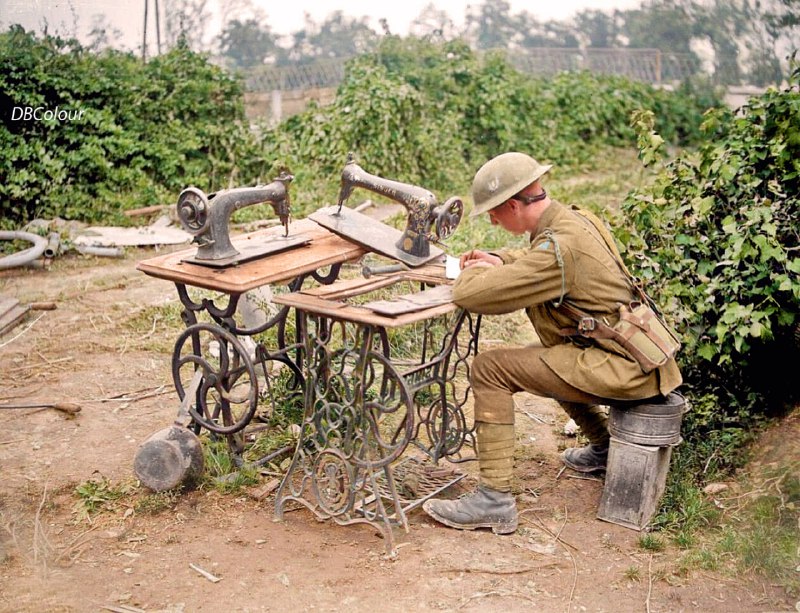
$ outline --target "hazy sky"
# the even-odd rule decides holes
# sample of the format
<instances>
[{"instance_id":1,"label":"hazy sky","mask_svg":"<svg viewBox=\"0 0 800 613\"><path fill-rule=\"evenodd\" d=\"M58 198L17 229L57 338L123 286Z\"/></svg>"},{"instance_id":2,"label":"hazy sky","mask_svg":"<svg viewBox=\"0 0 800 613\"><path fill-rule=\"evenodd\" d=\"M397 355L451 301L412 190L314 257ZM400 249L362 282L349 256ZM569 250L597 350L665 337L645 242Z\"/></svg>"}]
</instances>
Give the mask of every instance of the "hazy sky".
<instances>
[{"instance_id":1,"label":"hazy sky","mask_svg":"<svg viewBox=\"0 0 800 613\"><path fill-rule=\"evenodd\" d=\"M111 25L123 33L123 47L132 48L141 40L145 0L0 0L0 28L4 30L13 23L19 23L26 28L41 31L43 23L48 23L48 32L66 35L77 34L82 40L91 28L92 16L104 14ZM482 2L463 0L295 0L286 3L273 0L250 0L251 4L263 12L272 31L279 34L288 34L304 27L304 13L309 13L318 24L336 9L351 17L369 16L372 20L371 26L380 32L377 19L386 18L393 33L406 34L410 23L431 2L439 9L446 11L457 25L463 23L466 6ZM581 9L629 9L641 5L641 0L508 0L513 14L525 10L536 16L542 21L569 18ZM231 0L208 0L208 7L215 9ZM151 16L155 0L149 0ZM162 7L170 0L159 0ZM214 21L218 24L221 15L217 14Z\"/></svg>"}]
</instances>

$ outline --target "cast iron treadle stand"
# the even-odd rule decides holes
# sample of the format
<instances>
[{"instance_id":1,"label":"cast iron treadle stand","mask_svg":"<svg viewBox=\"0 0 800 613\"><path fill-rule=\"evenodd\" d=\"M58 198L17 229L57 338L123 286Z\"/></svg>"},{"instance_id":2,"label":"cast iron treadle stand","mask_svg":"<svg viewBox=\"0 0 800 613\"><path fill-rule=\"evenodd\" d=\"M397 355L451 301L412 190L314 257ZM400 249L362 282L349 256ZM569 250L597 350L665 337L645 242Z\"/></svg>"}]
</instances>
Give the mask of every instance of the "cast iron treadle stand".
<instances>
[{"instance_id":1,"label":"cast iron treadle stand","mask_svg":"<svg viewBox=\"0 0 800 613\"><path fill-rule=\"evenodd\" d=\"M302 241L288 249L272 250L268 256L242 260L233 266L213 267L195 262L195 248L162 255L140 262L136 267L148 275L174 282L183 307L182 318L186 326L176 340L171 364L174 383L182 404L175 424L190 427L197 435L204 428L214 436L225 436L235 463L241 466L247 426L253 421L260 404L269 411L289 394L300 398L304 388L302 347L297 337L289 338L291 307L283 306L269 320L252 329L239 326L234 318L242 293L264 286L288 286L289 291L297 291L307 279L323 285L331 284L338 278L342 263L360 258L365 253L363 249L334 235L307 219L291 223L292 235ZM270 228L232 238L233 249L241 253L250 253L281 239L278 228ZM218 298L192 298L188 287L205 289L219 294ZM275 370L288 370L288 381L281 380L281 389L275 389ZM253 343L253 336L274 330L273 341ZM254 424L246 433L266 428L266 424ZM255 462L261 464L270 461L272 454ZM285 453L291 449L284 448L275 453Z\"/></svg>"},{"instance_id":2,"label":"cast iron treadle stand","mask_svg":"<svg viewBox=\"0 0 800 613\"><path fill-rule=\"evenodd\" d=\"M171 365L174 384L181 402L188 392L195 394L194 401L187 405L193 431L198 435L203 428L216 435L225 436L235 464L241 466L245 443L242 432L253 420L260 400L268 396L272 407L286 398L274 398L271 387L274 372L278 365L286 366L291 372L286 388L280 392L295 395L302 395L304 384L302 372L302 346L297 338L287 343L286 331L290 308L284 305L270 320L255 328L239 328L234 318L241 294L227 294L227 305L219 306L212 300L204 298L197 302L191 299L184 283L176 283L178 294L184 309L180 314L186 328L179 336L174 346ZM338 276L341 265L336 263L324 277L316 271L298 276L288 284L289 291L296 291L309 276L321 284L331 284ZM272 349L261 342L255 343L255 351L248 351L241 339L263 333L275 327L277 342ZM198 369L203 375L197 390L192 393L189 383ZM198 314L205 312L215 323L198 322ZM255 462L263 465L273 459L272 454Z\"/></svg>"},{"instance_id":3,"label":"cast iron treadle stand","mask_svg":"<svg viewBox=\"0 0 800 613\"><path fill-rule=\"evenodd\" d=\"M331 519L342 525L367 523L381 532L385 540L387 554L395 555L392 527L401 527L408 532L407 513L465 476L451 468L434 465L441 457L457 463L475 458L463 453L465 445L474 449L474 426L469 427L463 410L469 394L469 386L459 394L455 377L468 382L470 357L476 353L480 319L460 309L425 319L420 362L407 367L389 356L389 337L384 326L348 320L346 314L332 318L296 304L298 325L305 356L305 413L295 455L276 495L275 514L281 520L287 503L294 500L309 509L320 519ZM403 455L411 442L420 453ZM280 297L290 302L295 293Z\"/></svg>"}]
</instances>

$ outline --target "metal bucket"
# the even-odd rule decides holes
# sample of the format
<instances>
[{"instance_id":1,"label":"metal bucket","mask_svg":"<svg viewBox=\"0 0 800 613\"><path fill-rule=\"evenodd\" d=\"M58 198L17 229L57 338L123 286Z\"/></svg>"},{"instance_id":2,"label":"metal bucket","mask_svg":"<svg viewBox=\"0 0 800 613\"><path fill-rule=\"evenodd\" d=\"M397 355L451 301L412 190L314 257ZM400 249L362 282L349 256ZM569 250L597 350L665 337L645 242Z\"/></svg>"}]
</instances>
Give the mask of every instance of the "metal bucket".
<instances>
[{"instance_id":1,"label":"metal bucket","mask_svg":"<svg viewBox=\"0 0 800 613\"><path fill-rule=\"evenodd\" d=\"M143 485L156 492L172 489L183 483L189 483L202 475L204 464L202 445L198 437L190 429L174 425L173 426L157 431L141 444L134 458L134 472Z\"/></svg>"},{"instance_id":2,"label":"metal bucket","mask_svg":"<svg viewBox=\"0 0 800 613\"><path fill-rule=\"evenodd\" d=\"M681 394L673 392L660 401L647 401L640 403L619 403L611 406L609 416L609 432L613 436L633 444L656 447L672 446L681 442L680 429L683 415L686 411L686 401Z\"/></svg>"}]
</instances>

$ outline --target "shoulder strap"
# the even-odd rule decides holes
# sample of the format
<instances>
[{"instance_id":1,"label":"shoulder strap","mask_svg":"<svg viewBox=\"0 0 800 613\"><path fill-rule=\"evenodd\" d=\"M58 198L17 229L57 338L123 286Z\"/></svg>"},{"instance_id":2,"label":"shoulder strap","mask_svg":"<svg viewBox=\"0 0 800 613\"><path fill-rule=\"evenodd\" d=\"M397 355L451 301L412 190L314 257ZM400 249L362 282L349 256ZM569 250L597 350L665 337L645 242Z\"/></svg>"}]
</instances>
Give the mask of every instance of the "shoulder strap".
<instances>
[{"instance_id":1,"label":"shoulder strap","mask_svg":"<svg viewBox=\"0 0 800 613\"><path fill-rule=\"evenodd\" d=\"M612 256L626 277L636 286L638 281L630 272L624 262L615 242L613 237L607 228L597 216L590 212L579 208L572 209L583 219L589 222L598 232L604 243L606 248Z\"/></svg>"},{"instance_id":2,"label":"shoulder strap","mask_svg":"<svg viewBox=\"0 0 800 613\"><path fill-rule=\"evenodd\" d=\"M611 233L598 217L589 211L588 212L573 206L573 210L583 219L589 223L597 230L605 245L608 251L612 256L628 281L631 287L638 295L640 300L649 306L657 314L661 316L660 311L655 303L645 291L642 284L641 280L632 274L624 262Z\"/></svg>"}]
</instances>

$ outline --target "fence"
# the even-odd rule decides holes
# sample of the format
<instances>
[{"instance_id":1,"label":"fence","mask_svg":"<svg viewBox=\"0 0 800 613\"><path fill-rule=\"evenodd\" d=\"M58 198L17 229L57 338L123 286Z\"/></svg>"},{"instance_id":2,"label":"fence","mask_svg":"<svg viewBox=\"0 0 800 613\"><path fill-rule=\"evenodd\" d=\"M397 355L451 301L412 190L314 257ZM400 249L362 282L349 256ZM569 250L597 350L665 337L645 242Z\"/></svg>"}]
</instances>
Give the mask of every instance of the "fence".
<instances>
[{"instance_id":1,"label":"fence","mask_svg":"<svg viewBox=\"0 0 800 613\"><path fill-rule=\"evenodd\" d=\"M246 76L246 89L251 92L288 91L328 88L335 88L344 79L344 69L347 59L336 58L320 60L312 64L275 67L262 66L254 69Z\"/></svg>"},{"instance_id":2,"label":"fence","mask_svg":"<svg viewBox=\"0 0 800 613\"><path fill-rule=\"evenodd\" d=\"M507 53L509 62L520 71L539 76L548 76L563 71L585 70L607 74L619 75L657 85L682 80L699 72L700 68L695 57L689 54L664 53L656 49L618 49L529 48ZM312 64L275 67L262 66L252 70L246 77L246 87L249 92L289 91L325 88L335 88L344 77L344 69L347 59L323 59Z\"/></svg>"},{"instance_id":3,"label":"fence","mask_svg":"<svg viewBox=\"0 0 800 613\"><path fill-rule=\"evenodd\" d=\"M697 60L689 54L664 53L656 49L582 49L537 48L526 50L522 53L509 53L508 58L510 63L522 72L539 76L549 76L558 72L583 70L605 74L617 75L658 85L666 82L679 81L698 73L699 67Z\"/></svg>"},{"instance_id":4,"label":"fence","mask_svg":"<svg viewBox=\"0 0 800 613\"><path fill-rule=\"evenodd\" d=\"M527 74L544 77L566 71L584 70L598 73L622 76L660 86L682 81L687 78L705 72L701 64L692 54L665 53L656 49L601 49L530 48L512 52L501 50L516 69ZM267 117L271 124L277 124L283 117L292 115L303 110L311 99L323 105L334 99L336 87L344 78L346 59L325 59L312 64L277 67L260 67L251 71L246 78L246 109L250 120ZM731 70L731 63L735 64L735 58L718 58L716 68L722 81ZM729 95L729 104L734 108L738 107L747 96L757 92L750 87L745 93L734 92Z\"/></svg>"}]
</instances>

